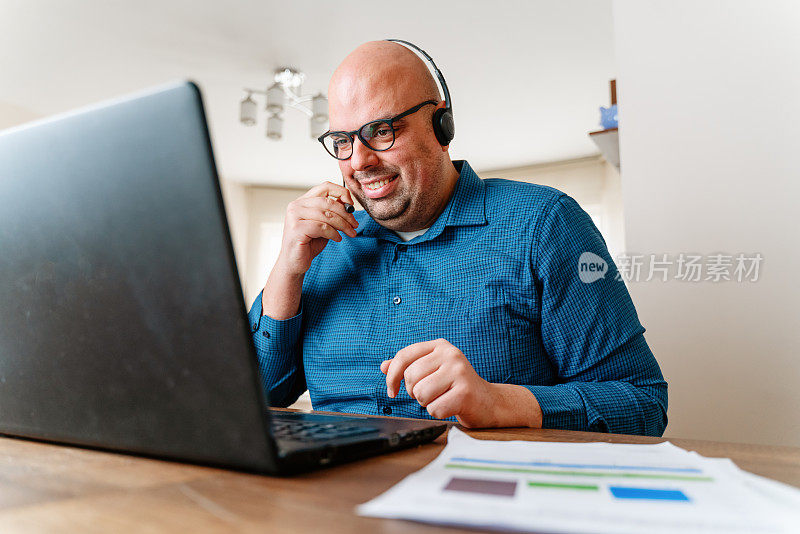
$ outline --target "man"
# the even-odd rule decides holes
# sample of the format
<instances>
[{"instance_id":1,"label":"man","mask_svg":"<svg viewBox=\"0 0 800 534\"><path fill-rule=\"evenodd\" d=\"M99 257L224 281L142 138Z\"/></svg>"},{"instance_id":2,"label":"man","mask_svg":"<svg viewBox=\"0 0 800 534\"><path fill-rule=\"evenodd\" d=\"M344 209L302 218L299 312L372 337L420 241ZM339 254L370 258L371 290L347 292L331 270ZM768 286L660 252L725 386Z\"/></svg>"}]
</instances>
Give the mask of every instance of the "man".
<instances>
[{"instance_id":1,"label":"man","mask_svg":"<svg viewBox=\"0 0 800 534\"><path fill-rule=\"evenodd\" d=\"M325 181L288 206L281 251L263 291L249 312L264 385L275 405L289 406L307 387L316 410L455 419L466 427L522 426L661 435L666 425L667 385L643 337L644 332L623 282L614 278L616 271L602 238L586 213L568 196L552 188L510 181L479 179L466 162L453 162L434 134L431 120L435 110L445 106L426 64L406 47L389 41L369 42L355 49L336 70L329 84L330 131L346 132L327 145L339 164L347 188ZM579 279L578 258L584 251L595 253L608 263L607 276L587 284ZM342 205L357 199L365 210L350 215Z\"/></svg>"}]
</instances>

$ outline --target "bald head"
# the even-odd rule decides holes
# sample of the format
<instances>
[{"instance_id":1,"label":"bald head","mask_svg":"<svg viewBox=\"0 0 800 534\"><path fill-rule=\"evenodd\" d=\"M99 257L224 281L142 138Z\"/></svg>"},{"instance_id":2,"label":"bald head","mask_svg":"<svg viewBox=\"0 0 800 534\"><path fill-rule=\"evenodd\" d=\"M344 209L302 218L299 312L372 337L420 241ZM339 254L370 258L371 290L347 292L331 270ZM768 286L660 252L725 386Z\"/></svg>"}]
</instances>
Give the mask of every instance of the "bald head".
<instances>
[{"instance_id":1,"label":"bald head","mask_svg":"<svg viewBox=\"0 0 800 534\"><path fill-rule=\"evenodd\" d=\"M397 43L385 41L373 41L361 45L348 55L332 75L328 90L328 96L332 129L352 129L361 124L334 124L338 119L366 122L388 112L400 112L424 100L440 100L438 87L425 62L409 49Z\"/></svg>"}]
</instances>

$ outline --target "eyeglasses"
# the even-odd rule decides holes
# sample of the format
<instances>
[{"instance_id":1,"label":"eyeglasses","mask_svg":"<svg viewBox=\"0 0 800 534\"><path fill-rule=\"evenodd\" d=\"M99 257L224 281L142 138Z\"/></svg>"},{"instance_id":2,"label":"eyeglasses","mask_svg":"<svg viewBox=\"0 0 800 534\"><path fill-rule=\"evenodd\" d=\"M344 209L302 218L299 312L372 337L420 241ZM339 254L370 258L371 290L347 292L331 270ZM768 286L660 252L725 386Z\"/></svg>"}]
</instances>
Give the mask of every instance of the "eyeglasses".
<instances>
[{"instance_id":1,"label":"eyeglasses","mask_svg":"<svg viewBox=\"0 0 800 534\"><path fill-rule=\"evenodd\" d=\"M329 131L318 138L330 155L339 160L347 160L352 156L354 139L356 135L365 146L375 151L384 151L390 149L396 140L394 122L414 113L428 104L436 105L437 101L429 100L421 103L391 118L372 121L365 124L355 131Z\"/></svg>"}]
</instances>

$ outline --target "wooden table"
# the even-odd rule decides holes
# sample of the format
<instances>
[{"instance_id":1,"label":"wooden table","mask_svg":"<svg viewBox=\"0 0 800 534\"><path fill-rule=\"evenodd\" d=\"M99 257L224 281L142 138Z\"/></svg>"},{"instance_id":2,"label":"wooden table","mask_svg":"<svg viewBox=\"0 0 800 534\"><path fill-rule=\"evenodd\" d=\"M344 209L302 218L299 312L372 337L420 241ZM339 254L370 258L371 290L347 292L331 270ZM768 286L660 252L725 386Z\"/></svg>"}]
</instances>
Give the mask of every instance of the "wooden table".
<instances>
[{"instance_id":1,"label":"wooden table","mask_svg":"<svg viewBox=\"0 0 800 534\"><path fill-rule=\"evenodd\" d=\"M443 448L446 439L443 435L435 443L290 478L278 478L9 438L0 438L0 528L1 532L227 532L402 533L454 533L456 529L431 526L404 521L363 518L355 515L354 507L373 498L435 458ZM742 469L800 487L800 448L775 447L677 439L669 439L676 445L705 455L731 457ZM474 437L504 440L519 439L537 441L640 443L658 443L666 439L550 430L500 429L467 432Z\"/></svg>"}]
</instances>

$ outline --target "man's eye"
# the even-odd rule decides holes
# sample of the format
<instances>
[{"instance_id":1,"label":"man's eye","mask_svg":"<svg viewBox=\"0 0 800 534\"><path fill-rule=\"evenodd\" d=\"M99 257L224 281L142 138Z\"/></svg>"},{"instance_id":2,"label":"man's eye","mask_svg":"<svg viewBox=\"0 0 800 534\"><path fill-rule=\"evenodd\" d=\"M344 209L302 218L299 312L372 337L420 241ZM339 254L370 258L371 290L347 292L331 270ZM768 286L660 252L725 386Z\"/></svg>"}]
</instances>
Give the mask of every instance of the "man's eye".
<instances>
[{"instance_id":1,"label":"man's eye","mask_svg":"<svg viewBox=\"0 0 800 534\"><path fill-rule=\"evenodd\" d=\"M378 124L371 128L370 137L376 139L381 140L385 140L391 138L393 129L389 125L384 123L385 124Z\"/></svg>"},{"instance_id":2,"label":"man's eye","mask_svg":"<svg viewBox=\"0 0 800 534\"><path fill-rule=\"evenodd\" d=\"M333 142L334 146L341 147L343 147L349 144L349 139L345 138L334 138Z\"/></svg>"}]
</instances>

